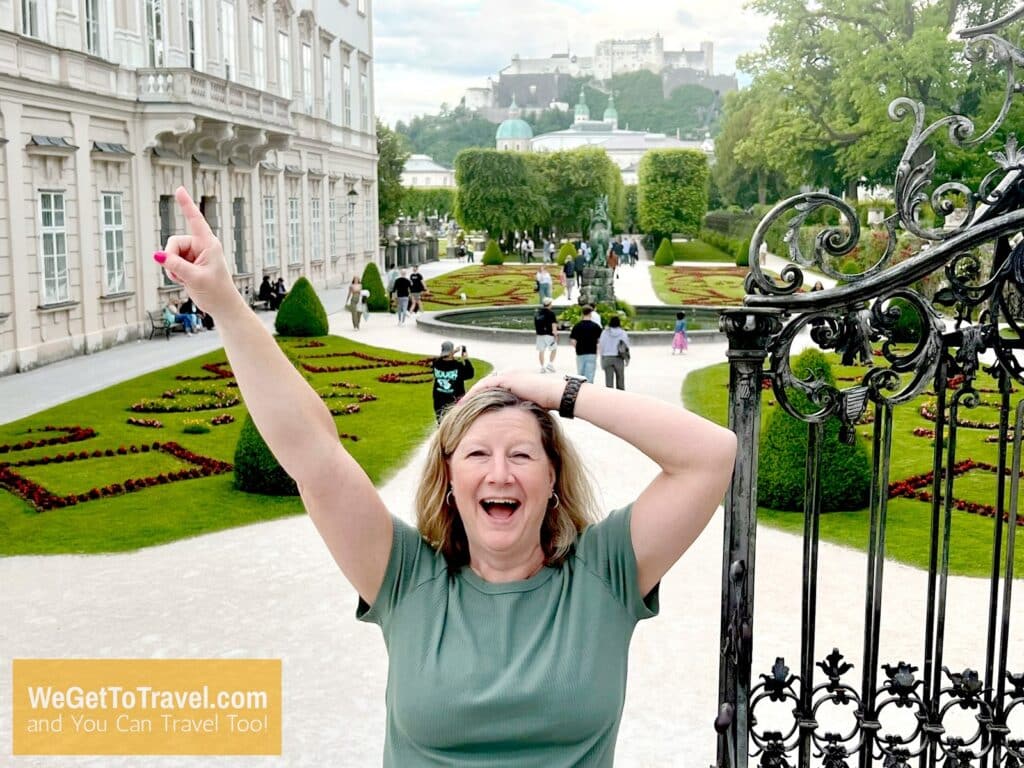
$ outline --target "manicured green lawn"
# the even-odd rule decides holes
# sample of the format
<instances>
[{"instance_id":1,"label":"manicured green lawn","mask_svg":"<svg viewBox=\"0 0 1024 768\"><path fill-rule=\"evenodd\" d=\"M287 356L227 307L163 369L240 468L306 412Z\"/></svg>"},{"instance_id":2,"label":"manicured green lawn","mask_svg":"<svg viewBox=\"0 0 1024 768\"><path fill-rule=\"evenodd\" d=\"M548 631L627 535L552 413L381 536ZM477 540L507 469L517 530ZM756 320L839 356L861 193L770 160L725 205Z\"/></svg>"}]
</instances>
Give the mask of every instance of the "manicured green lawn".
<instances>
[{"instance_id":1,"label":"manicured green lawn","mask_svg":"<svg viewBox=\"0 0 1024 768\"><path fill-rule=\"evenodd\" d=\"M508 262L502 266L470 265L427 281L429 295L423 302L425 311L437 311L447 309L483 306L501 306L535 304L537 300L534 277L539 265L535 264L524 265ZM552 277L552 296L557 297L563 292L558 280L559 268L555 265L547 265ZM462 301L461 293L466 293L466 301Z\"/></svg>"},{"instance_id":2,"label":"manicured green lawn","mask_svg":"<svg viewBox=\"0 0 1024 768\"><path fill-rule=\"evenodd\" d=\"M743 284L749 270L745 267L711 266L706 267L685 267L679 266L665 267L653 266L650 271L653 287L660 300L669 305L681 304L721 306L740 305L745 294Z\"/></svg>"},{"instance_id":3,"label":"manicured green lawn","mask_svg":"<svg viewBox=\"0 0 1024 768\"><path fill-rule=\"evenodd\" d=\"M893 559L920 568L927 568L930 540L931 502L889 494L886 552ZM920 414L920 405L935 401L934 395L924 394L912 402L899 406L895 411L889 484L932 471L934 439L913 435L915 428L933 429L935 424ZM994 519L954 508L952 512L950 572L961 575L988 576L990 571ZM721 424L727 422L728 364L720 364L689 374L683 386L683 397L687 407ZM824 540L862 550L867 548L870 520L867 510L850 512L831 512L821 517L821 535ZM994 504L996 475L980 467L955 476L953 488L954 499L967 503ZM957 432L957 462L967 459L994 464L997 460L997 446L984 440L995 430L966 428L963 424ZM800 512L778 511L759 507L758 515L761 522L799 534L803 529L803 516ZM850 386L863 375L865 369L839 366L837 356L829 355L839 387ZM973 410L962 409L960 419L984 424L996 421L998 417L994 407L984 404ZM762 396L762 427L769 413L778 408L772 391L766 389ZM856 430L870 453L872 425L862 424ZM1024 573L1024 547L1018 547L1015 559L1016 573ZM990 376L981 374L977 388L994 389L996 385ZM982 394L983 402L990 402L998 397L993 394ZM759 461L770 461L771 457L762 454ZM931 491L930 482L922 490Z\"/></svg>"},{"instance_id":4,"label":"manicured green lawn","mask_svg":"<svg viewBox=\"0 0 1024 768\"><path fill-rule=\"evenodd\" d=\"M717 248L699 240L694 240L689 242L672 244L676 261L694 261L721 262L735 264L735 258Z\"/></svg>"},{"instance_id":5,"label":"manicured green lawn","mask_svg":"<svg viewBox=\"0 0 1024 768\"><path fill-rule=\"evenodd\" d=\"M0 426L0 555L55 553L92 553L121 551L174 541L185 537L303 512L298 498L253 495L234 490L230 465L245 413L244 403L233 404L238 391L221 350L71 401L23 419ZM345 446L376 484L382 482L406 461L415 447L431 432L434 422L427 362L411 355L358 344L348 339L328 336L317 339L280 339L283 345L333 411L359 410L334 418ZM235 421L211 427L207 434L184 433L184 421L226 416ZM74 505L41 509L49 498L73 496ZM18 483L20 491L35 490L36 505L11 491ZM159 421L159 428L130 425L129 418ZM476 362L477 375L485 375L491 366ZM25 446L28 442L61 441L55 444Z\"/></svg>"}]
</instances>

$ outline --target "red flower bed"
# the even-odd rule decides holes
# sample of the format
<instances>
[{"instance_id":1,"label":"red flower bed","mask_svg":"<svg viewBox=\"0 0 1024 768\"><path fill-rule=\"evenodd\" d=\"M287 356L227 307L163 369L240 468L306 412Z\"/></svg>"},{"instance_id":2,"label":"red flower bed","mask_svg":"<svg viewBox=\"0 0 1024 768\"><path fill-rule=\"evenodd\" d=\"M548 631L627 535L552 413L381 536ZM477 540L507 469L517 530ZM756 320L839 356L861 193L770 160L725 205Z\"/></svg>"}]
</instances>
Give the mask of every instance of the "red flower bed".
<instances>
[{"instance_id":1,"label":"red flower bed","mask_svg":"<svg viewBox=\"0 0 1024 768\"><path fill-rule=\"evenodd\" d=\"M894 482L889 485L889 498L901 497L929 502L933 502L933 494L927 489L933 485L935 477L932 471ZM987 517L995 517L997 511L993 505L976 503L954 498L951 502L952 506L958 510ZM973 470L977 470L998 473L998 467L985 462L977 462L971 459L966 459L954 465L953 470L954 477ZM1020 526L1024 526L1024 515L1017 515L1015 523ZM1009 522L1009 512L1003 512L1003 520ZM1011 473L1009 468L1004 468L1003 474L1008 477ZM940 495L939 502L944 501Z\"/></svg>"},{"instance_id":2,"label":"red flower bed","mask_svg":"<svg viewBox=\"0 0 1024 768\"><path fill-rule=\"evenodd\" d=\"M72 506L92 500L141 490L145 488L177 481L216 475L231 471L232 465L212 458L198 455L173 442L161 443L155 442L150 445L126 446L100 451L72 453L28 460L14 464L0 464L0 486L24 499L39 512ZM139 478L131 478L122 482L94 488L82 493L57 496L44 487L16 473L12 467L40 465L148 452L152 449L167 453L194 466L173 472Z\"/></svg>"},{"instance_id":3,"label":"red flower bed","mask_svg":"<svg viewBox=\"0 0 1024 768\"><path fill-rule=\"evenodd\" d=\"M33 448L52 445L65 444L86 440L96 436L95 430L78 426L62 427L48 425L40 428L26 430L30 433L37 432L64 432L64 436L34 440L28 440L13 444L6 444L0 445L0 454L5 454L14 451L28 450Z\"/></svg>"}]
</instances>

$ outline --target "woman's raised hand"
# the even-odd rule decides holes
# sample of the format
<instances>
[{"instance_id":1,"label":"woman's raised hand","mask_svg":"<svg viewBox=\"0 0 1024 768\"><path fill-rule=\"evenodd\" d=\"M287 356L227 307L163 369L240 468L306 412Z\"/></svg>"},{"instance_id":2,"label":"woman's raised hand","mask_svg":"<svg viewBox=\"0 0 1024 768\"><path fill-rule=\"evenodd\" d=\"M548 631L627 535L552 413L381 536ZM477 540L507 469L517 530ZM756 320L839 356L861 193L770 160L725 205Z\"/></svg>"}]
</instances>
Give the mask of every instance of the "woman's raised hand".
<instances>
[{"instance_id":1,"label":"woman's raised hand","mask_svg":"<svg viewBox=\"0 0 1024 768\"><path fill-rule=\"evenodd\" d=\"M520 371L509 371L485 376L473 385L471 390L497 388L508 390L520 398L534 402L546 409L553 410L559 407L565 384L564 377Z\"/></svg>"},{"instance_id":2,"label":"woman's raised hand","mask_svg":"<svg viewBox=\"0 0 1024 768\"><path fill-rule=\"evenodd\" d=\"M189 295L198 306L215 317L232 302L238 302L241 298L235 286L223 254L222 246L188 192L182 186L175 191L175 196L188 225L191 234L171 236L165 245L165 250L154 254L154 260L163 266L169 277L186 288Z\"/></svg>"}]
</instances>

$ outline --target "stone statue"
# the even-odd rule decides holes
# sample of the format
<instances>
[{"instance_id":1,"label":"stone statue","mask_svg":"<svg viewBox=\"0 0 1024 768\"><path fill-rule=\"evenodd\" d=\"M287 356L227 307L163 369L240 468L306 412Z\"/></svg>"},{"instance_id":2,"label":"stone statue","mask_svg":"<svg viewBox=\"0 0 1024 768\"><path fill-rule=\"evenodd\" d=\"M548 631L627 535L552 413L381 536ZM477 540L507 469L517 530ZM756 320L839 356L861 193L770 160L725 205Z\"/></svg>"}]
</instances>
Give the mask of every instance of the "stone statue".
<instances>
[{"instance_id":1,"label":"stone statue","mask_svg":"<svg viewBox=\"0 0 1024 768\"><path fill-rule=\"evenodd\" d=\"M591 250L593 266L603 267L607 266L607 258L610 241L610 222L608 214L608 197L605 195L600 197L591 213L589 244Z\"/></svg>"}]
</instances>

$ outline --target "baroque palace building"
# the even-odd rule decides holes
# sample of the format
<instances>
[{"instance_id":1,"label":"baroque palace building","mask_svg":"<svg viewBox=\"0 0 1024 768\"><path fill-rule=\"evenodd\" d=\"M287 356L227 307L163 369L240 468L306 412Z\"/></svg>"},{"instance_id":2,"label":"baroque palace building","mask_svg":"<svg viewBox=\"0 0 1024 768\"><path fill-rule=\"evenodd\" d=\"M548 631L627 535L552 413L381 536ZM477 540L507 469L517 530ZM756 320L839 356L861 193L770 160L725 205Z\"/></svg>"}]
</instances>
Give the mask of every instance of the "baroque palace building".
<instances>
[{"instance_id":1,"label":"baroque palace building","mask_svg":"<svg viewBox=\"0 0 1024 768\"><path fill-rule=\"evenodd\" d=\"M187 0L0 0L0 375L149 335L148 313L181 296L181 287L169 282L151 258L171 234L184 232L184 222L171 195L179 184L189 189L222 241L240 293L256 291L263 275L283 278L288 286L304 275L318 288L343 284L378 255L375 119L373 115L372 24L368 0Z\"/></svg>"}]
</instances>

